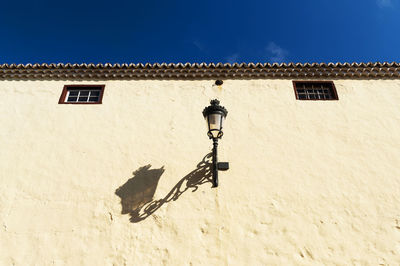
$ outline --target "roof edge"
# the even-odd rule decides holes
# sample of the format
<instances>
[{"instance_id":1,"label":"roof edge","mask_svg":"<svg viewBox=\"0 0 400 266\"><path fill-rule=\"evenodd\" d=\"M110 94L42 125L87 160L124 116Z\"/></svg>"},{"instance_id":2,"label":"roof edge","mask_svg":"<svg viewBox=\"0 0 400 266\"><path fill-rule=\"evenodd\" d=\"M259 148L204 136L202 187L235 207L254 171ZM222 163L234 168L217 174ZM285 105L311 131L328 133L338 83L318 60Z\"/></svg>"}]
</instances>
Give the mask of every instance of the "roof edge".
<instances>
[{"instance_id":1,"label":"roof edge","mask_svg":"<svg viewBox=\"0 0 400 266\"><path fill-rule=\"evenodd\" d=\"M183 63L125 64L109 64L111 63L99 64L86 63L80 64L61 63L55 64L0 64L0 79L153 79L162 79L166 78L177 79L204 78L400 78L400 63L394 62L369 62L367 63L282 63L235 63L231 64L227 63Z\"/></svg>"}]
</instances>

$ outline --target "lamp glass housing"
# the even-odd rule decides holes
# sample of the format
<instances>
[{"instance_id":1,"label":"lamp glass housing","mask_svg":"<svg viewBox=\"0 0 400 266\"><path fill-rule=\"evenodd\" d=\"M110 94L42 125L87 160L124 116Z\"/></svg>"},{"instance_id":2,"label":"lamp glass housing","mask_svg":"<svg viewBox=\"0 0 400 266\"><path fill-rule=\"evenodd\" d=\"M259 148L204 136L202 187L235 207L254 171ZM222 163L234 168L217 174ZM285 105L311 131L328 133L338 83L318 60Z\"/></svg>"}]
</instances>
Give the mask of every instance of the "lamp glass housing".
<instances>
[{"instance_id":1,"label":"lamp glass housing","mask_svg":"<svg viewBox=\"0 0 400 266\"><path fill-rule=\"evenodd\" d=\"M222 137L223 135L223 123L226 117L228 112L224 107L219 105L219 100L215 99L211 101L210 102L210 106L206 107L203 111L203 115L206 121L208 130L207 135L208 135L210 139L216 140Z\"/></svg>"},{"instance_id":2,"label":"lamp glass housing","mask_svg":"<svg viewBox=\"0 0 400 266\"><path fill-rule=\"evenodd\" d=\"M208 128L208 136L211 138L221 138L223 134L222 128L223 130L224 114L221 112L216 112L214 113L210 113L206 118L206 120Z\"/></svg>"}]
</instances>

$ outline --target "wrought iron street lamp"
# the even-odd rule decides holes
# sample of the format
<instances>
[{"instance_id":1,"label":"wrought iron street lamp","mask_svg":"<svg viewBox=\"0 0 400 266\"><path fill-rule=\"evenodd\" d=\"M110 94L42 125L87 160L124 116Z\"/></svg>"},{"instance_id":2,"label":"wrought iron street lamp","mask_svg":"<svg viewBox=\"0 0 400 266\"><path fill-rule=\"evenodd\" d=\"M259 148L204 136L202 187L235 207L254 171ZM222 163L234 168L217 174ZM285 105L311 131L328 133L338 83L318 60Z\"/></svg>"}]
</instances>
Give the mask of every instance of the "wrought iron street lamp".
<instances>
[{"instance_id":1,"label":"wrought iron street lamp","mask_svg":"<svg viewBox=\"0 0 400 266\"><path fill-rule=\"evenodd\" d=\"M210 102L211 105L207 107L203 110L203 115L206 120L208 129L208 134L209 138L213 140L213 153L212 151L213 159L212 167L213 181L213 187L218 187L218 170L229 170L229 162L222 162L218 163L217 156L218 139L220 139L223 135L223 123L227 115L228 111L224 107L219 105L219 100L215 99Z\"/></svg>"}]
</instances>

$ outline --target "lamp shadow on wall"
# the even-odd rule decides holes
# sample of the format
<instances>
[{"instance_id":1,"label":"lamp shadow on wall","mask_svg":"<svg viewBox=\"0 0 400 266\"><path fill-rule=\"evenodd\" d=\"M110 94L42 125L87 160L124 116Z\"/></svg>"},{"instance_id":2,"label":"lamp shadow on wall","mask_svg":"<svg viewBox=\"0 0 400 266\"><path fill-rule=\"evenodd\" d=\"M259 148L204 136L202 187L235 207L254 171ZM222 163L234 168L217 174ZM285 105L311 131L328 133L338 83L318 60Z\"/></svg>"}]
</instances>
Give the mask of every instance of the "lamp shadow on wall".
<instances>
[{"instance_id":1,"label":"lamp shadow on wall","mask_svg":"<svg viewBox=\"0 0 400 266\"><path fill-rule=\"evenodd\" d=\"M125 184L116 189L115 194L120 197L122 208L121 214L130 214L130 222L135 223L139 222L150 216L165 204L171 201L175 201L185 192L191 188L194 193L200 185L207 183L212 183L211 178L211 160L212 154L208 153L197 165L196 169L185 176L177 183L165 197L154 201L154 196L159 180L164 171L164 167L157 169L150 169L151 165L144 166L133 172L133 177L128 180Z\"/></svg>"}]
</instances>

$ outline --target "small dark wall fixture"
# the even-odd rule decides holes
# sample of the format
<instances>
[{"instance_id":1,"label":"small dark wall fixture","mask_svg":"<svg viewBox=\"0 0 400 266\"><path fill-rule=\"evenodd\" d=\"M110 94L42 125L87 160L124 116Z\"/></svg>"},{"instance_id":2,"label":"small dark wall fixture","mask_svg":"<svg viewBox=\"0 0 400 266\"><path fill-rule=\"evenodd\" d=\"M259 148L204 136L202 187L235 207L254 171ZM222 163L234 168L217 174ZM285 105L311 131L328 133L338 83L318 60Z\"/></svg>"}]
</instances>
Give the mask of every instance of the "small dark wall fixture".
<instances>
[{"instance_id":1,"label":"small dark wall fixture","mask_svg":"<svg viewBox=\"0 0 400 266\"><path fill-rule=\"evenodd\" d=\"M211 176L210 165L211 154L207 154L202 161L198 163L196 169L191 172L182 178L163 199L154 200L154 195L161 176L164 172L164 167L157 169L150 169L151 165L143 166L133 173L133 177L128 180L125 184L116 189L115 193L121 200L121 204L122 208L121 213L130 215L130 220L133 224L139 222L149 217L166 203L177 200L182 194L190 189L194 192L198 189L199 186L207 183L211 183Z\"/></svg>"},{"instance_id":2,"label":"small dark wall fixture","mask_svg":"<svg viewBox=\"0 0 400 266\"><path fill-rule=\"evenodd\" d=\"M223 82L222 80L216 80L215 83L215 85L220 86L224 83Z\"/></svg>"}]
</instances>

